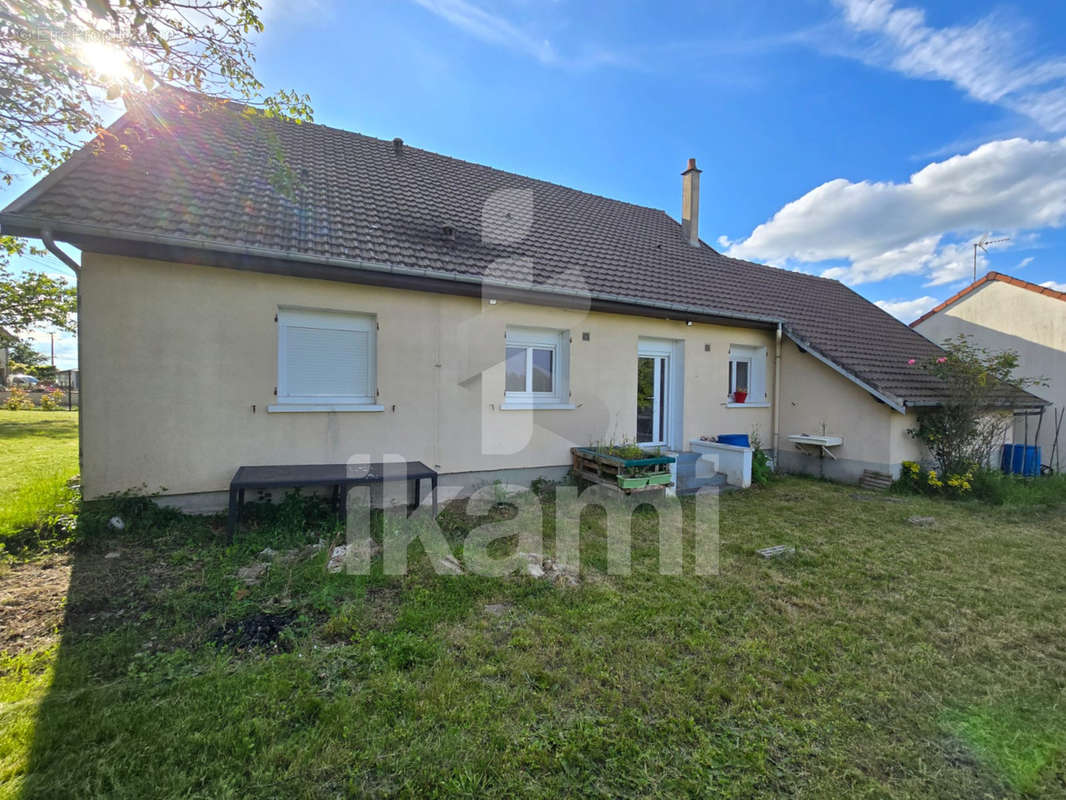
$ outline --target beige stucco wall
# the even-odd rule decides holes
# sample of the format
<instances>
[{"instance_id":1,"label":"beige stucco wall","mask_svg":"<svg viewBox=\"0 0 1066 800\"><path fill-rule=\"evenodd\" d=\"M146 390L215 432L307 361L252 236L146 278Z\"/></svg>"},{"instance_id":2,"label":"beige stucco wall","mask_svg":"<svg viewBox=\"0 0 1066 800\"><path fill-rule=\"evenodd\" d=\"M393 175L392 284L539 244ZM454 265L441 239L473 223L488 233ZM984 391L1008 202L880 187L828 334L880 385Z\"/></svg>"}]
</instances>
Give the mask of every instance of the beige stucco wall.
<instances>
[{"instance_id":1,"label":"beige stucco wall","mask_svg":"<svg viewBox=\"0 0 1066 800\"><path fill-rule=\"evenodd\" d=\"M768 347L767 389L773 398L773 336L765 331L530 306L255 273L84 253L82 278L83 482L87 497L143 486L173 494L224 490L237 466L246 464L339 462L392 455L426 462L444 474L567 464L571 445L635 437L637 338L647 336L683 342L685 400L680 444L701 434L749 433L756 425L767 439L773 422L771 408L726 408L728 349L734 343ZM268 413L277 381L277 336L275 315L280 305L376 314L380 326L377 345L380 412ZM504 334L507 324L571 330L570 389L575 410L502 411ZM850 385L836 375L836 392Z\"/></svg>"},{"instance_id":2,"label":"beige stucco wall","mask_svg":"<svg viewBox=\"0 0 1066 800\"><path fill-rule=\"evenodd\" d=\"M1066 408L1066 302L1000 281L990 281L949 307L916 326L918 331L938 344L949 338L964 334L983 347L994 351L1015 350L1019 355L1018 376L1048 378L1049 386L1035 386L1029 391L1050 401L1059 409ZM1038 443L1045 449L1043 461L1048 462L1053 437L1052 414L1047 410ZM1017 425L1014 438L1021 443L1024 434L1023 425ZM1034 439L1036 422L1032 419L1029 433L1030 441Z\"/></svg>"},{"instance_id":3,"label":"beige stucco wall","mask_svg":"<svg viewBox=\"0 0 1066 800\"><path fill-rule=\"evenodd\" d=\"M900 462L920 458L921 448L906 431L914 424L912 414L904 415L877 400L855 383L843 379L837 372L798 348L794 343L787 342L782 346L781 382L783 394L780 415L780 461L784 469L807 472L841 480L856 480L867 469L898 475ZM786 438L791 434L820 434L843 436L844 444L832 450L837 460L802 455Z\"/></svg>"}]
</instances>

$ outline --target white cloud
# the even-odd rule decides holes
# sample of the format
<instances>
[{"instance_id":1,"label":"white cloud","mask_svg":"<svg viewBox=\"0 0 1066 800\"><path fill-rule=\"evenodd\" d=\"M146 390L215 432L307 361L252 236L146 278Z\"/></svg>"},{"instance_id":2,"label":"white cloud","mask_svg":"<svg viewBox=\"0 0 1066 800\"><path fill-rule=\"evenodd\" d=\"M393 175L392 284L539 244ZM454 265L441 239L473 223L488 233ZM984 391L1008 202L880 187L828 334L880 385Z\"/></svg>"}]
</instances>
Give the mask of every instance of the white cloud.
<instances>
[{"instance_id":1,"label":"white cloud","mask_svg":"<svg viewBox=\"0 0 1066 800\"><path fill-rule=\"evenodd\" d=\"M910 7L898 7L890 0L834 0L842 10L844 22L862 41L847 53L869 63L897 71L910 77L948 81L976 100L1001 106L1032 119L1049 131L1066 131L1066 57L1043 58L1039 56L1022 21L999 14L984 17L971 24L939 28L928 26L924 10Z\"/></svg>"},{"instance_id":2,"label":"white cloud","mask_svg":"<svg viewBox=\"0 0 1066 800\"><path fill-rule=\"evenodd\" d=\"M629 59L608 49L588 44L585 51L578 56L560 55L549 39L532 34L500 14L487 11L466 0L414 0L418 5L471 36L480 40L533 58L545 65L575 68L584 68L602 66L633 66Z\"/></svg>"},{"instance_id":3,"label":"white cloud","mask_svg":"<svg viewBox=\"0 0 1066 800\"><path fill-rule=\"evenodd\" d=\"M875 305L904 322L908 324L940 303L939 299L929 296L925 296L909 300L876 301Z\"/></svg>"},{"instance_id":4,"label":"white cloud","mask_svg":"<svg viewBox=\"0 0 1066 800\"><path fill-rule=\"evenodd\" d=\"M931 287L972 278L973 265L972 241L980 234L1023 231L1066 225L1066 141L1036 141L1013 139L987 143L969 153L927 165L903 183L831 180L784 206L767 222L757 226L745 240L732 243L728 255L778 264L822 266L824 275L856 285L902 275L923 276ZM979 270L987 258L981 252L978 265Z\"/></svg>"},{"instance_id":5,"label":"white cloud","mask_svg":"<svg viewBox=\"0 0 1066 800\"><path fill-rule=\"evenodd\" d=\"M1030 256L1022 259L1016 266L1015 269L1018 270L1023 269L1035 260L1035 258Z\"/></svg>"},{"instance_id":6,"label":"white cloud","mask_svg":"<svg viewBox=\"0 0 1066 800\"><path fill-rule=\"evenodd\" d=\"M1066 282L1059 282L1050 280L1039 284L1043 287L1052 289L1056 291L1066 292Z\"/></svg>"},{"instance_id":7,"label":"white cloud","mask_svg":"<svg viewBox=\"0 0 1066 800\"><path fill-rule=\"evenodd\" d=\"M532 56L544 63L552 63L557 59L549 41L533 38L501 16L488 12L464 0L414 0L422 7L478 39L519 51Z\"/></svg>"},{"instance_id":8,"label":"white cloud","mask_svg":"<svg viewBox=\"0 0 1066 800\"><path fill-rule=\"evenodd\" d=\"M77 341L76 336L65 332L56 332L54 340L55 364L59 370L78 367ZM31 330L21 336L38 352L50 359L52 352L52 339L49 331Z\"/></svg>"}]
</instances>

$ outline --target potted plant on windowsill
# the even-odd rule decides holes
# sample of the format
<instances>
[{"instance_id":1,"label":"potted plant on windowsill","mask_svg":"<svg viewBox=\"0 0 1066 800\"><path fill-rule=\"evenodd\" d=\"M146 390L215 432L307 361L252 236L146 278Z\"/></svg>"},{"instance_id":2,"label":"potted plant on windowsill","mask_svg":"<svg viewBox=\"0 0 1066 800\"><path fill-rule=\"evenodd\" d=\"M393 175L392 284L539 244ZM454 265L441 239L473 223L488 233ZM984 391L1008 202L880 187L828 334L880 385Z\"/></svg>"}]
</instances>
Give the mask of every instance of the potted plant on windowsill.
<instances>
[{"instance_id":1,"label":"potted plant on windowsill","mask_svg":"<svg viewBox=\"0 0 1066 800\"><path fill-rule=\"evenodd\" d=\"M744 388L737 388L734 392L733 403L745 403L747 399L748 395L748 391L746 387Z\"/></svg>"}]
</instances>

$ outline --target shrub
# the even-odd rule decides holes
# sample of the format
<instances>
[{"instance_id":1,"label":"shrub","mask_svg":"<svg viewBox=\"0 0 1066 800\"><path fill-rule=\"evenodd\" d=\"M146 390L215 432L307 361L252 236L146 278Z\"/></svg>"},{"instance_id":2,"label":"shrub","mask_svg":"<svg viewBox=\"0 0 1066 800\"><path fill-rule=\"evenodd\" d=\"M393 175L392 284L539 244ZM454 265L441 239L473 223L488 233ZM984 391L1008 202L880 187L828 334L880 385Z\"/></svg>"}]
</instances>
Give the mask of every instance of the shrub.
<instances>
[{"instance_id":1,"label":"shrub","mask_svg":"<svg viewBox=\"0 0 1066 800\"><path fill-rule=\"evenodd\" d=\"M934 469L926 469L914 461L907 461L902 464L900 477L894 484L894 488L901 491L956 498L972 495L975 469L969 468L962 472L949 474L945 476Z\"/></svg>"},{"instance_id":2,"label":"shrub","mask_svg":"<svg viewBox=\"0 0 1066 800\"><path fill-rule=\"evenodd\" d=\"M760 485L767 485L773 477L773 471L771 468L769 454L763 449L761 439L757 428L753 428L752 432L749 438L750 444L753 450L752 461L752 481Z\"/></svg>"},{"instance_id":3,"label":"shrub","mask_svg":"<svg viewBox=\"0 0 1066 800\"><path fill-rule=\"evenodd\" d=\"M24 390L17 388L11 388L8 399L4 403L5 408L12 411L33 409L35 407L33 402L28 393Z\"/></svg>"},{"instance_id":4,"label":"shrub","mask_svg":"<svg viewBox=\"0 0 1066 800\"><path fill-rule=\"evenodd\" d=\"M1013 375L1018 363L1018 355L1011 351L995 352L973 345L965 335L945 341L943 355L923 360L909 359L908 364L937 378L942 382L944 398L940 405L921 412L917 419L917 426L908 432L927 447L941 475L961 475L972 471L975 465L987 466L995 443L1002 441L1012 421L1010 387L1021 388L1044 384L1044 379L1019 377Z\"/></svg>"},{"instance_id":5,"label":"shrub","mask_svg":"<svg viewBox=\"0 0 1066 800\"><path fill-rule=\"evenodd\" d=\"M47 411L56 410L62 407L62 404L65 398L63 392L59 388L42 395L40 403L40 408Z\"/></svg>"}]
</instances>

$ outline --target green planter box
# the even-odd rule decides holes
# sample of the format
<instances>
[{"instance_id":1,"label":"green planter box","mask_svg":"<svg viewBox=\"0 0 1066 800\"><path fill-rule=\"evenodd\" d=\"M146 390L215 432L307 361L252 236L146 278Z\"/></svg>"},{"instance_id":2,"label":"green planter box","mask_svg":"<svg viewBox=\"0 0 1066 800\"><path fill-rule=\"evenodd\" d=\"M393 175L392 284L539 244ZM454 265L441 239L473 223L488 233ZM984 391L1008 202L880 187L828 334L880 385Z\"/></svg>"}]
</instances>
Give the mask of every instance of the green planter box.
<instances>
[{"instance_id":1,"label":"green planter box","mask_svg":"<svg viewBox=\"0 0 1066 800\"><path fill-rule=\"evenodd\" d=\"M669 472L665 472L647 476L647 481L648 485L667 485L671 483L671 476Z\"/></svg>"},{"instance_id":2,"label":"green planter box","mask_svg":"<svg viewBox=\"0 0 1066 800\"><path fill-rule=\"evenodd\" d=\"M628 476L618 475L617 478L619 486L624 489L640 488L646 486L650 479L646 476Z\"/></svg>"}]
</instances>

